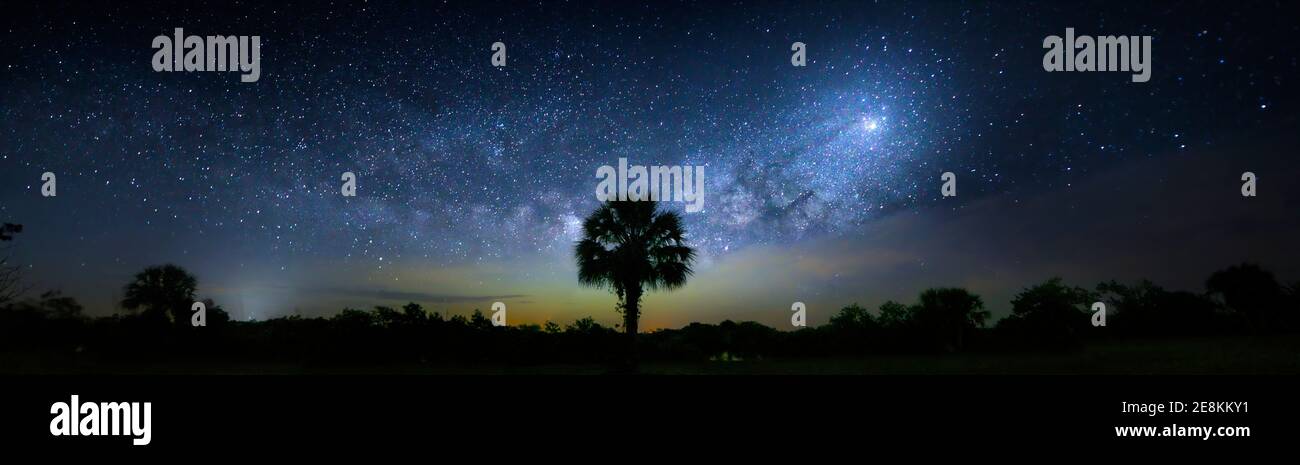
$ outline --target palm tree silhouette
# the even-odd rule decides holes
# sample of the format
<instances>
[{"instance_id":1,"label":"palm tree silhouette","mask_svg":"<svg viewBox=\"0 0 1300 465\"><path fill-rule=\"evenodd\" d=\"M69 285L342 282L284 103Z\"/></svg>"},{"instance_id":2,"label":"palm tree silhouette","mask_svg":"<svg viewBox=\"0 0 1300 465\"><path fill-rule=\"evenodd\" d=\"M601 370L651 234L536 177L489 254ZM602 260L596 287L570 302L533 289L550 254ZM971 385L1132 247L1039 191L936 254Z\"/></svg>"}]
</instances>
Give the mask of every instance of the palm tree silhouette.
<instances>
[{"instance_id":1,"label":"palm tree silhouette","mask_svg":"<svg viewBox=\"0 0 1300 465\"><path fill-rule=\"evenodd\" d=\"M641 298L645 290L673 289L683 286L691 273L696 251L686 245L684 239L685 232L679 215L675 212L658 210L655 201L611 201L602 205L585 220L583 226L583 237L575 246L579 282L584 285L611 290L618 296L624 319L624 330L628 340L628 361L633 365L636 361L636 339Z\"/></svg>"},{"instance_id":2,"label":"palm tree silhouette","mask_svg":"<svg viewBox=\"0 0 1300 465\"><path fill-rule=\"evenodd\" d=\"M134 276L133 280L125 286L122 307L131 310L142 309L142 316L158 321L168 321L178 324L188 321L187 315L193 303L197 285L197 279L183 268L170 264L147 268Z\"/></svg>"}]
</instances>

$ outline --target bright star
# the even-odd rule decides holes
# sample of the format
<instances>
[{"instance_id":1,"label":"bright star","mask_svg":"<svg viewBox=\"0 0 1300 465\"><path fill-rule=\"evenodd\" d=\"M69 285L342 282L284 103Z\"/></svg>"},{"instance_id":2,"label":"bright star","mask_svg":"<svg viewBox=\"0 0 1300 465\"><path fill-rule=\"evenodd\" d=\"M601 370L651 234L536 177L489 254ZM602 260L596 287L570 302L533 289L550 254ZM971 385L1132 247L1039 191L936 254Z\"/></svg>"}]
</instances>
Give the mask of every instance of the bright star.
<instances>
[{"instance_id":1,"label":"bright star","mask_svg":"<svg viewBox=\"0 0 1300 465\"><path fill-rule=\"evenodd\" d=\"M879 122L873 119L867 118L863 118L863 125L864 129L870 132L876 131L879 127Z\"/></svg>"}]
</instances>

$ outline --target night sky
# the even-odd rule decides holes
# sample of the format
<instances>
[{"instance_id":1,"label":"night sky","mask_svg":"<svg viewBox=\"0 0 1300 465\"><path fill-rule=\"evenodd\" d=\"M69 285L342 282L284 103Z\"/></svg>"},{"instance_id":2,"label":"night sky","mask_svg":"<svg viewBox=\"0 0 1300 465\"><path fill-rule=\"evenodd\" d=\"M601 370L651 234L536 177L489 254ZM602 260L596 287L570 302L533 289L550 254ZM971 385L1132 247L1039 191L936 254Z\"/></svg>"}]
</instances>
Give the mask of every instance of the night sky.
<instances>
[{"instance_id":1,"label":"night sky","mask_svg":"<svg viewBox=\"0 0 1300 465\"><path fill-rule=\"evenodd\" d=\"M289 7L256 3L60 5L5 2L0 50L0 221L25 224L15 252L34 290L61 289L99 316L116 312L122 286L147 265L175 263L198 275L200 290L239 319L328 315L345 308L416 301L443 313L465 314L503 300L512 323L567 322L589 314L608 324L617 321L612 294L579 287L571 252L582 219L597 207L595 171L601 165L702 165L705 171L704 211L684 214L689 243L701 253L696 275L684 289L646 296L642 328L677 327L693 321L752 320L787 329L791 302L806 301L812 325L847 303L910 302L925 287L964 286L980 294L997 317L1017 290L1055 276L1088 288L1103 280L1148 278L1173 289L1200 290L1209 272L1244 261L1259 262L1288 283L1300 279L1300 195L1295 92L1300 23L1294 7L1263 2L1035 3L917 2L632 4L624 3L463 4L311 2ZM1071 27L1086 35L1153 36L1151 80L1134 84L1128 72L1045 72L1043 39ZM260 35L261 77L244 84L234 72L154 72L152 40L179 27L194 35ZM1241 174L1258 175L1258 197L1241 197ZM807 67L790 66L792 42L807 44ZM943 172L957 174L957 197L940 197ZM358 175L356 198L339 194L345 170ZM57 174L57 197L41 197L41 174ZM507 44L507 66L491 66L492 42Z\"/></svg>"}]
</instances>

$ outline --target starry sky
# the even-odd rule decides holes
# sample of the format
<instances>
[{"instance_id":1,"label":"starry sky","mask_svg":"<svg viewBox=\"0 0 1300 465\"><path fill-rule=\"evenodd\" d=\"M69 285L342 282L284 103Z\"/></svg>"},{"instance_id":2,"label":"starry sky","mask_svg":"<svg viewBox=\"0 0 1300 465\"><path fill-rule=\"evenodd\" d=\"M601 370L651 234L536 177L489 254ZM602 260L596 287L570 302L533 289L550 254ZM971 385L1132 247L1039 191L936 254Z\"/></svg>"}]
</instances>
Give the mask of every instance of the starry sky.
<instances>
[{"instance_id":1,"label":"starry sky","mask_svg":"<svg viewBox=\"0 0 1300 465\"><path fill-rule=\"evenodd\" d=\"M571 252L582 218L597 207L595 170L623 158L640 165L704 165L704 211L684 214L689 241L701 254L694 279L682 290L647 295L642 326L650 329L733 319L787 327L792 301L807 302L810 324L822 324L840 305L907 301L927 287L963 286L980 293L997 316L1017 290L1056 275L1088 288L1100 280L1149 278L1168 287L1197 290L1212 270L1247 260L1261 263L1288 281L1300 280L1296 98L1298 23L1294 6L1282 3L980 2L652 2L410 2L223 2L72 4L21 1L5 4L0 58L0 220L25 224L14 251L33 289L62 289L97 315L112 314L131 275L149 265L175 262L199 276L199 297L211 297L238 319L328 315L344 308L417 301L440 313L465 314L503 300L511 323L565 322L588 315L614 323L614 296L578 286ZM1134 84L1127 73L1049 73L1042 70L1043 39L1071 28L1088 35L1152 35L1152 80ZM154 72L150 41L181 26L190 35L260 35L261 77L243 84L238 73ZM1243 171L1257 173L1259 196L1239 195ZM58 175L58 196L41 197L41 173ZM790 66L792 42L807 44L807 67ZM939 195L943 172L957 174L957 197ZM340 175L357 173L357 197L342 197ZM492 42L507 44L507 66L491 66Z\"/></svg>"}]
</instances>

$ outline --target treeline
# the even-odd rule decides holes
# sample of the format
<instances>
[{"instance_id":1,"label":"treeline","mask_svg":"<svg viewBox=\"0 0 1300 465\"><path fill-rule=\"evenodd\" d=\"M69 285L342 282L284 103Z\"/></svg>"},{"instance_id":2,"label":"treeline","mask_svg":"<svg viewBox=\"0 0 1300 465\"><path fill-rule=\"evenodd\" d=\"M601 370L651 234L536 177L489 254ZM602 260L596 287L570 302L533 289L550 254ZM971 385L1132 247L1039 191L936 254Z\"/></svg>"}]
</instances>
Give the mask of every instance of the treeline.
<instances>
[{"instance_id":1,"label":"treeline","mask_svg":"<svg viewBox=\"0 0 1300 465\"><path fill-rule=\"evenodd\" d=\"M1058 351L1074 349L1090 340L1288 333L1300 331L1300 286L1283 286L1269 271L1245 263L1211 274L1203 292L1169 291L1147 281L1131 284L1106 282L1089 289L1068 285L1056 278L1025 288L1010 303L1011 314L993 324L982 298L961 288L927 289L912 303L885 302L875 312L855 304L840 309L826 325L785 332L754 322L693 323L685 327L639 334L637 343L640 359L692 361L798 357L847 357L887 353L946 353L968 351ZM134 311L109 317L86 318L76 300L51 292L32 299L0 305L0 351L38 351L94 361L267 362L310 364L509 363L513 364L616 363L626 356L626 341L617 330L586 317L566 325L554 324L496 327L477 309L471 316L445 316L414 303L397 308L380 306L368 311L348 308L329 318L286 317L250 322L233 321L209 300L207 327L192 328L188 317L197 281L179 268L167 266L145 269L128 287L123 306ZM1106 326L1093 327L1093 306L1098 301L1106 305Z\"/></svg>"}]
</instances>

